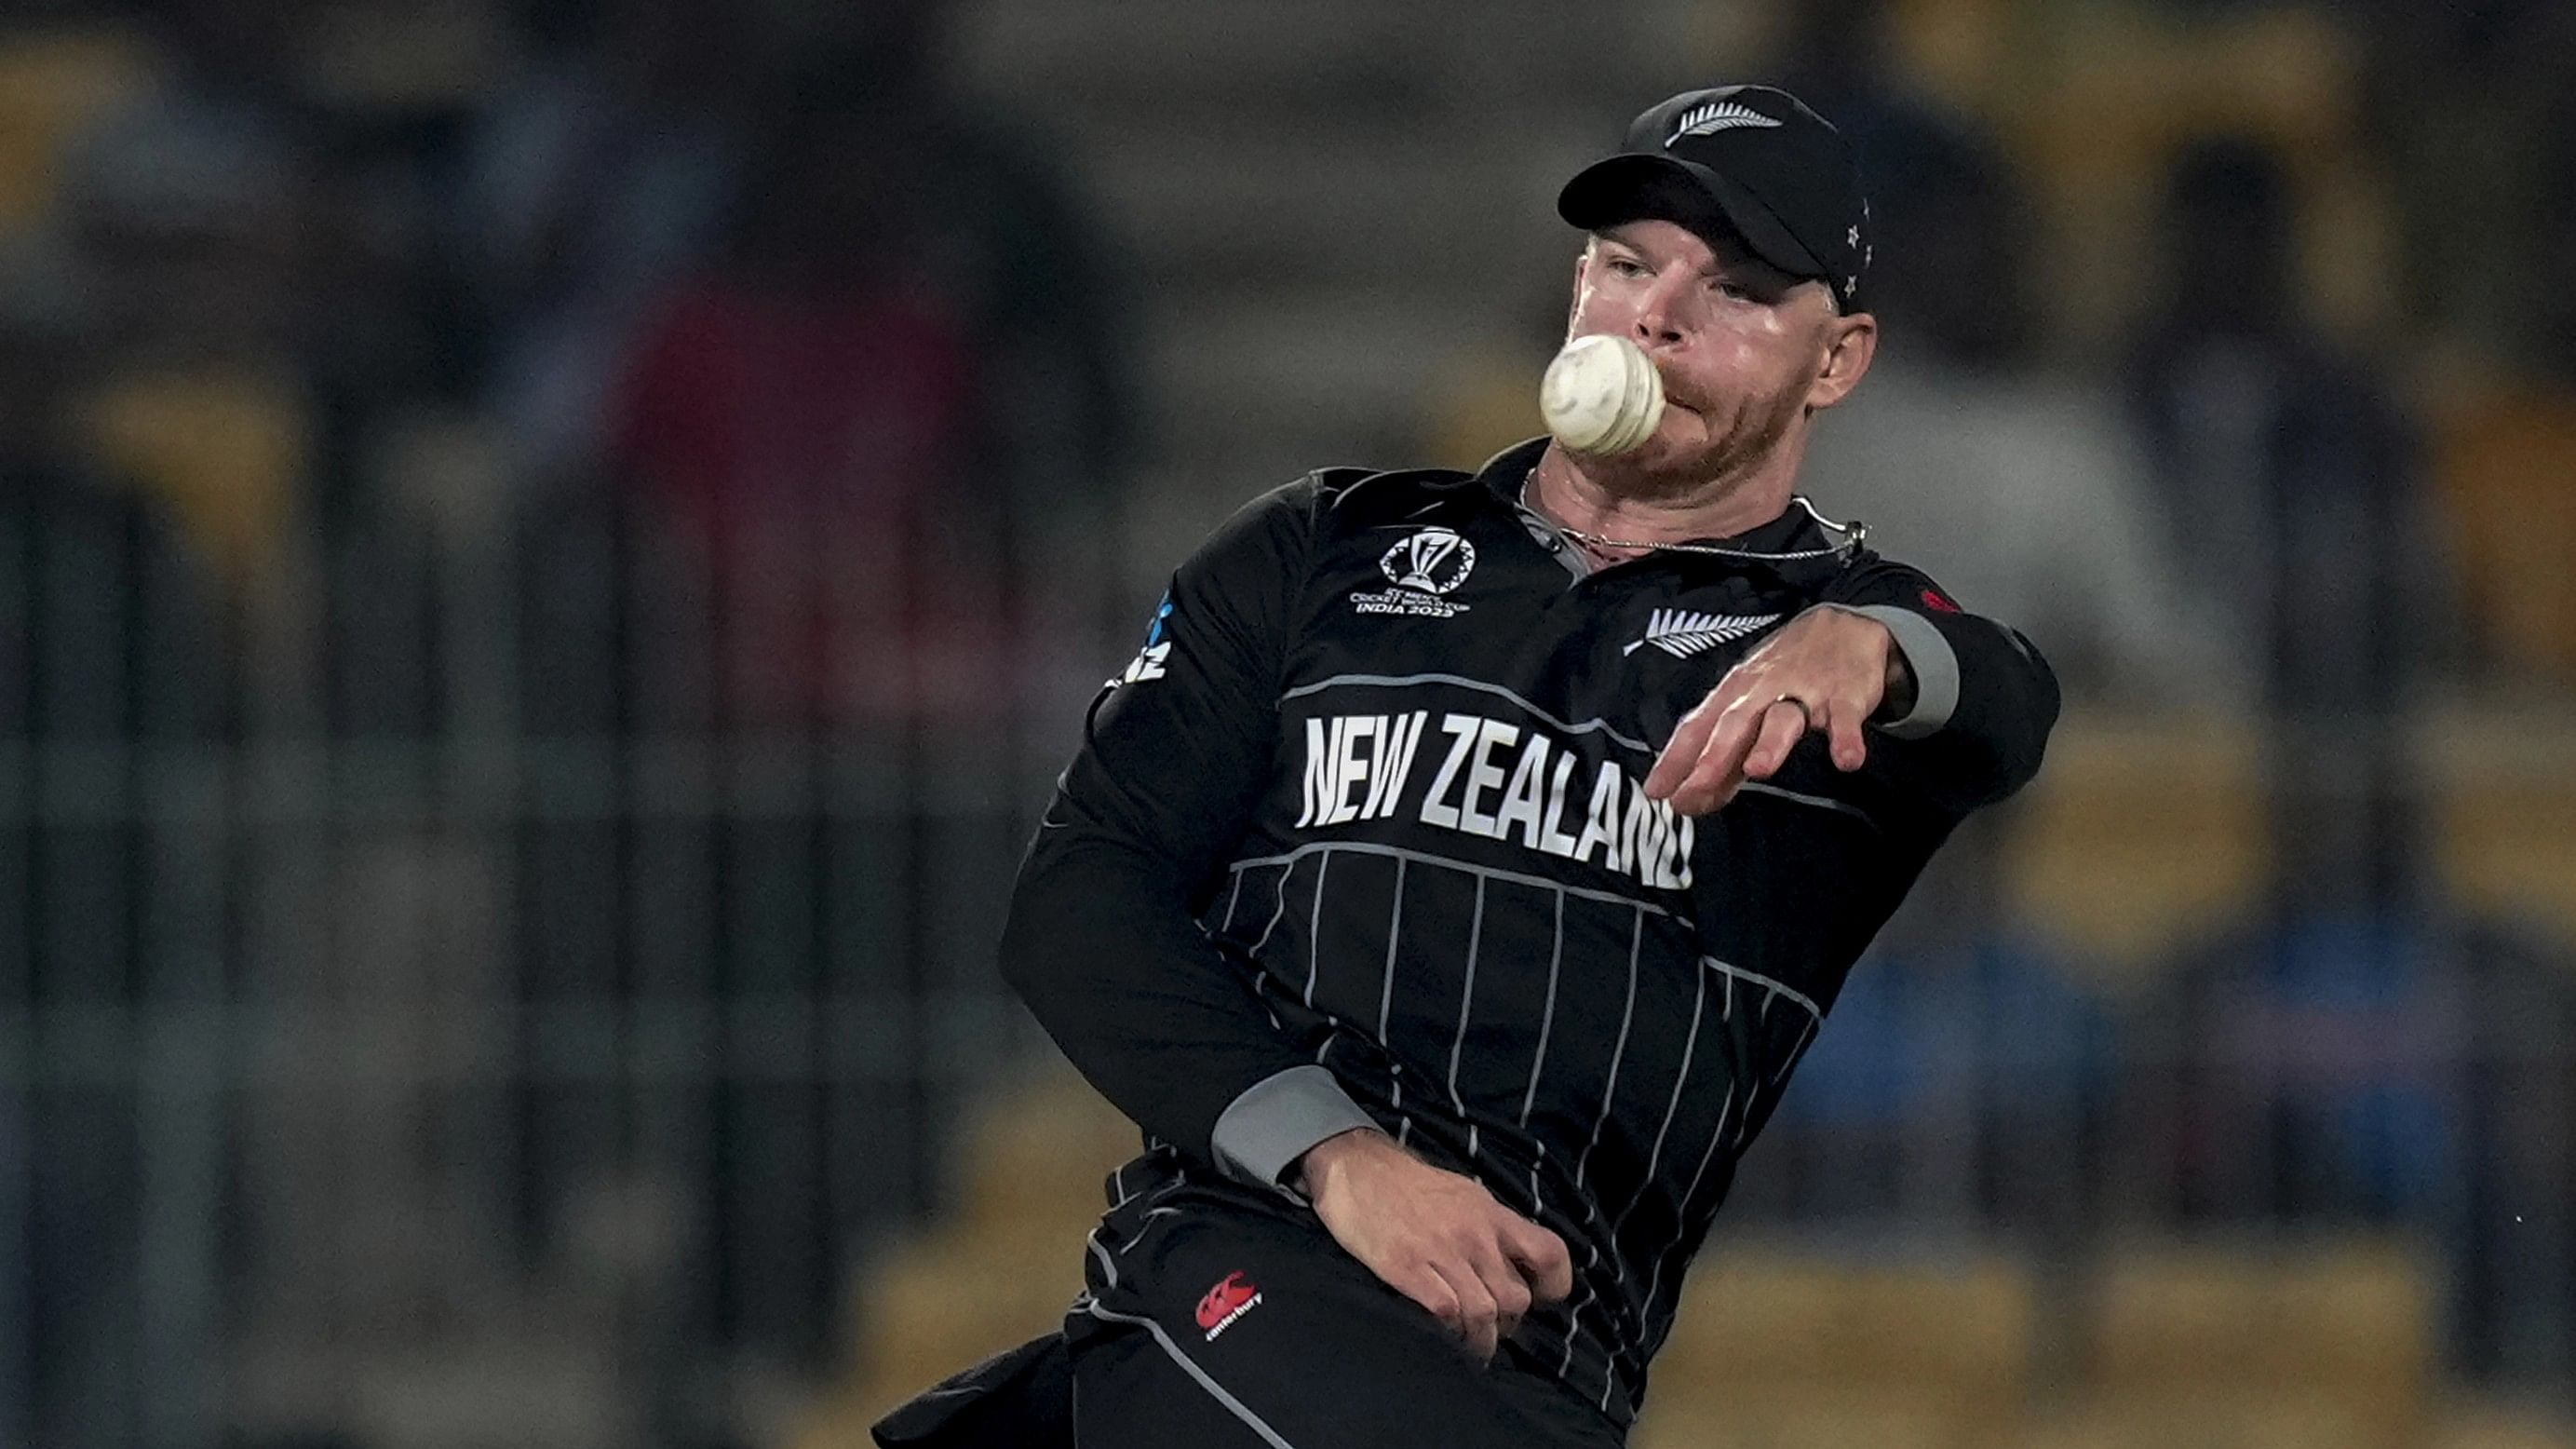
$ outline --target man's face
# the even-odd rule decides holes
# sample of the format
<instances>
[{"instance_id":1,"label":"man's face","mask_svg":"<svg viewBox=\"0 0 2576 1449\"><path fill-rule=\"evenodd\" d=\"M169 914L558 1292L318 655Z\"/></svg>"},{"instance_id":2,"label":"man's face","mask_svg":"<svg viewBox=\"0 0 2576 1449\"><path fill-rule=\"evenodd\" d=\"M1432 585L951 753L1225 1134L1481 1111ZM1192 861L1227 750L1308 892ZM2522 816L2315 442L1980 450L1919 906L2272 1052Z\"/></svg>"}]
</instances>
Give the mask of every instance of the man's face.
<instances>
[{"instance_id":1,"label":"man's face","mask_svg":"<svg viewBox=\"0 0 2576 1449\"><path fill-rule=\"evenodd\" d=\"M1840 401L1866 367L1875 325L1867 316L1841 317L1823 283L1790 277L1729 239L1714 248L1698 234L1669 220L1639 220L1596 233L1578 262L1568 337L1607 333L1629 337L1656 363L1663 377L1668 407L1652 439L1611 464L1620 471L1693 482L1736 474L1768 454L1808 412Z\"/></svg>"}]
</instances>

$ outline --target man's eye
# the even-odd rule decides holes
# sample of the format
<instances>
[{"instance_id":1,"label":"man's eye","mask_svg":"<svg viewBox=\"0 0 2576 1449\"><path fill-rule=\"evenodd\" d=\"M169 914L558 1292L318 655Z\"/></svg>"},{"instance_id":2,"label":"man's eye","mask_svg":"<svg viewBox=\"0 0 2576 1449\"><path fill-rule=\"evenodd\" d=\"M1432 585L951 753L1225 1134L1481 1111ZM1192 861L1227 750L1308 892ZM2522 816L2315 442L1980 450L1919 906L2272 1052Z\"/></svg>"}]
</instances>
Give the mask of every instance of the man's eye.
<instances>
[{"instance_id":1,"label":"man's eye","mask_svg":"<svg viewBox=\"0 0 2576 1449\"><path fill-rule=\"evenodd\" d=\"M1754 295L1750 289L1740 283L1729 281L1721 281L1716 284L1716 288L1721 295L1732 300L1743 301L1754 300Z\"/></svg>"},{"instance_id":2,"label":"man's eye","mask_svg":"<svg viewBox=\"0 0 2576 1449\"><path fill-rule=\"evenodd\" d=\"M1644 275L1645 270L1642 265L1632 259L1615 257L1608 259L1607 265L1615 275L1626 276Z\"/></svg>"}]
</instances>

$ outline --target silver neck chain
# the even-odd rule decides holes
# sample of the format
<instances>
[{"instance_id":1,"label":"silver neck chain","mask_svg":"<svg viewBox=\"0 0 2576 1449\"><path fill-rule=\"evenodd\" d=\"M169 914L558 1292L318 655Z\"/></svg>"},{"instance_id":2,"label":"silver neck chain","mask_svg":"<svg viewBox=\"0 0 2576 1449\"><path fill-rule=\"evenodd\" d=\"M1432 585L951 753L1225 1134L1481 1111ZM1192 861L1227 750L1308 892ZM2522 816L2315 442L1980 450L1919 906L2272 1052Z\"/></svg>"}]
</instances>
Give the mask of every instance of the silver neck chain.
<instances>
[{"instance_id":1,"label":"silver neck chain","mask_svg":"<svg viewBox=\"0 0 2576 1449\"><path fill-rule=\"evenodd\" d=\"M1839 542L1826 547L1788 552L1769 552L1739 549L1691 541L1651 542L1621 540L1587 532L1550 519L1551 524L1566 536L1595 549L1613 549L1645 552L1668 550L1771 563L1783 563L1856 554L1867 537L1867 526L1863 521L1838 522L1824 518L1804 496L1793 496L1792 501L1820 526L1842 536ZM1528 501L1529 481L1525 480L1521 495L1522 507L1531 507Z\"/></svg>"}]
</instances>

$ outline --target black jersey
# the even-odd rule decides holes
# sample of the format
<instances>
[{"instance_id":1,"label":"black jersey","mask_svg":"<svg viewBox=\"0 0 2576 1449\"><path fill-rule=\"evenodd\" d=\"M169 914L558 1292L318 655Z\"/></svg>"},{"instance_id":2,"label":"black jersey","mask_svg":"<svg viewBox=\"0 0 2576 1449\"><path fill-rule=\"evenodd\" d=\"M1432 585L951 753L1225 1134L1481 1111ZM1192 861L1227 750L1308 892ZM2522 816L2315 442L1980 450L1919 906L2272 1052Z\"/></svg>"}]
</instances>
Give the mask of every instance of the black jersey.
<instances>
[{"instance_id":1,"label":"black jersey","mask_svg":"<svg viewBox=\"0 0 2576 1449\"><path fill-rule=\"evenodd\" d=\"M1248 505L1177 572L1139 657L1104 690L1025 862L1004 938L1004 971L1079 1070L1145 1130L1149 1152L1118 1175L1120 1197L1191 1171L1270 1186L1315 1140L1373 1123L1566 1239L1578 1286L1566 1304L1532 1310L1515 1341L1600 1411L1627 1423L1737 1157L1764 1122L1852 964L1958 819L2031 778L2058 709L2055 679L2021 635L1956 607L1925 575L1839 541L1804 504L1727 545L1746 557L1668 550L1593 570L1519 497L1541 443L1510 449L1480 473L1325 471ZM1802 609L1854 607L1889 624L1917 679L1916 697L1870 727L1868 764L1844 774L1812 734L1779 772L1708 817L1682 818L1640 790L1658 747L1739 659Z\"/></svg>"}]
</instances>

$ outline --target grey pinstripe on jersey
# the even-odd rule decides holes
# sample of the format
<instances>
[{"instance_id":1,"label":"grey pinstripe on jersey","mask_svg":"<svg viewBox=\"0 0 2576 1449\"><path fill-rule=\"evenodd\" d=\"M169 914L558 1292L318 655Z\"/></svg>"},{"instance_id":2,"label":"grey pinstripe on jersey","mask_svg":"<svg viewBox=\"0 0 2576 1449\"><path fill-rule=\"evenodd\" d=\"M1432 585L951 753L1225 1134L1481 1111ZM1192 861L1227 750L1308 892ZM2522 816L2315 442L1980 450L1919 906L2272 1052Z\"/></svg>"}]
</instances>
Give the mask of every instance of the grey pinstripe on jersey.
<instances>
[{"instance_id":1,"label":"grey pinstripe on jersey","mask_svg":"<svg viewBox=\"0 0 2576 1449\"><path fill-rule=\"evenodd\" d=\"M1468 1099L1467 1076L1489 948L1487 918L1496 887L1523 887L1548 893L1541 915L1551 936L1542 978L1533 958L1530 982L1538 1012L1537 1034L1524 1079L1512 1084L1505 1119L1527 1128L1552 1068L1570 1043L1556 1029L1566 960L1568 905L1581 901L1626 912L1628 943L1618 1015L1589 1132L1568 1170L1579 1194L1563 1208L1581 1221L1579 1289L1562 1309L1557 1374L1605 1409L1622 1388L1620 1359L1668 1319L1667 1283L1715 1164L1741 1146L1757 1102L1750 1093L1778 1082L1810 1039L1823 1012L1813 998L1771 977L1703 955L1683 1009L1675 999L1657 1059L1677 1063L1670 1086L1656 1079L1660 1107L1641 1170L1631 1161L1613 1188L1617 1210L1598 1200L1597 1161L1640 1030L1639 987L1649 923L1676 921L1662 902L1369 840L1330 840L1234 862L1227 904L1211 918L1220 936L1242 915L1247 881L1267 873L1273 901L1241 946L1263 959L1293 952L1299 959L1285 981L1268 968L1253 976L1257 993L1286 1010L1302 1006L1324 1021L1320 1050L1345 1075L1362 1059L1334 1051L1342 1042L1365 1037L1376 1047L1378 1102L1402 1143L1418 1138L1417 1109L1404 1100L1408 1060L1441 1078L1439 1118L1464 1135L1464 1152L1490 1187L1510 1182L1534 1219L1554 1218L1541 1180L1546 1144L1526 1163L1492 1160ZM1333 953L1323 938L1344 899L1364 881L1388 892L1372 1012L1351 1020L1328 1009L1322 957ZM1407 990L1408 961L1432 960L1456 977L1454 1007L1444 1021L1446 1059L1399 1058L1390 1042L1398 996ZM1736 1080L1736 1063L1706 1049L1711 1023L1733 1024L1743 1008L1764 1016L1785 1003L1805 1020L1790 1058L1746 1084ZM1408 896L1424 869L1463 880L1467 902L1463 954L1423 956L1424 942L1406 937ZM1657 1247L1664 1229L1608 1255L1600 1247L1645 1221L1662 1222L1669 1211L1673 1238ZM1388 870L1345 877L1336 857L1380 859ZM1659 1186L1666 1162L1691 1164L1687 1179ZM1687 1116L1696 1148L1675 1140ZM1349 1006L1356 982L1333 988ZM1713 1101L1716 1115L1701 1138L1703 1115Z\"/></svg>"}]
</instances>

